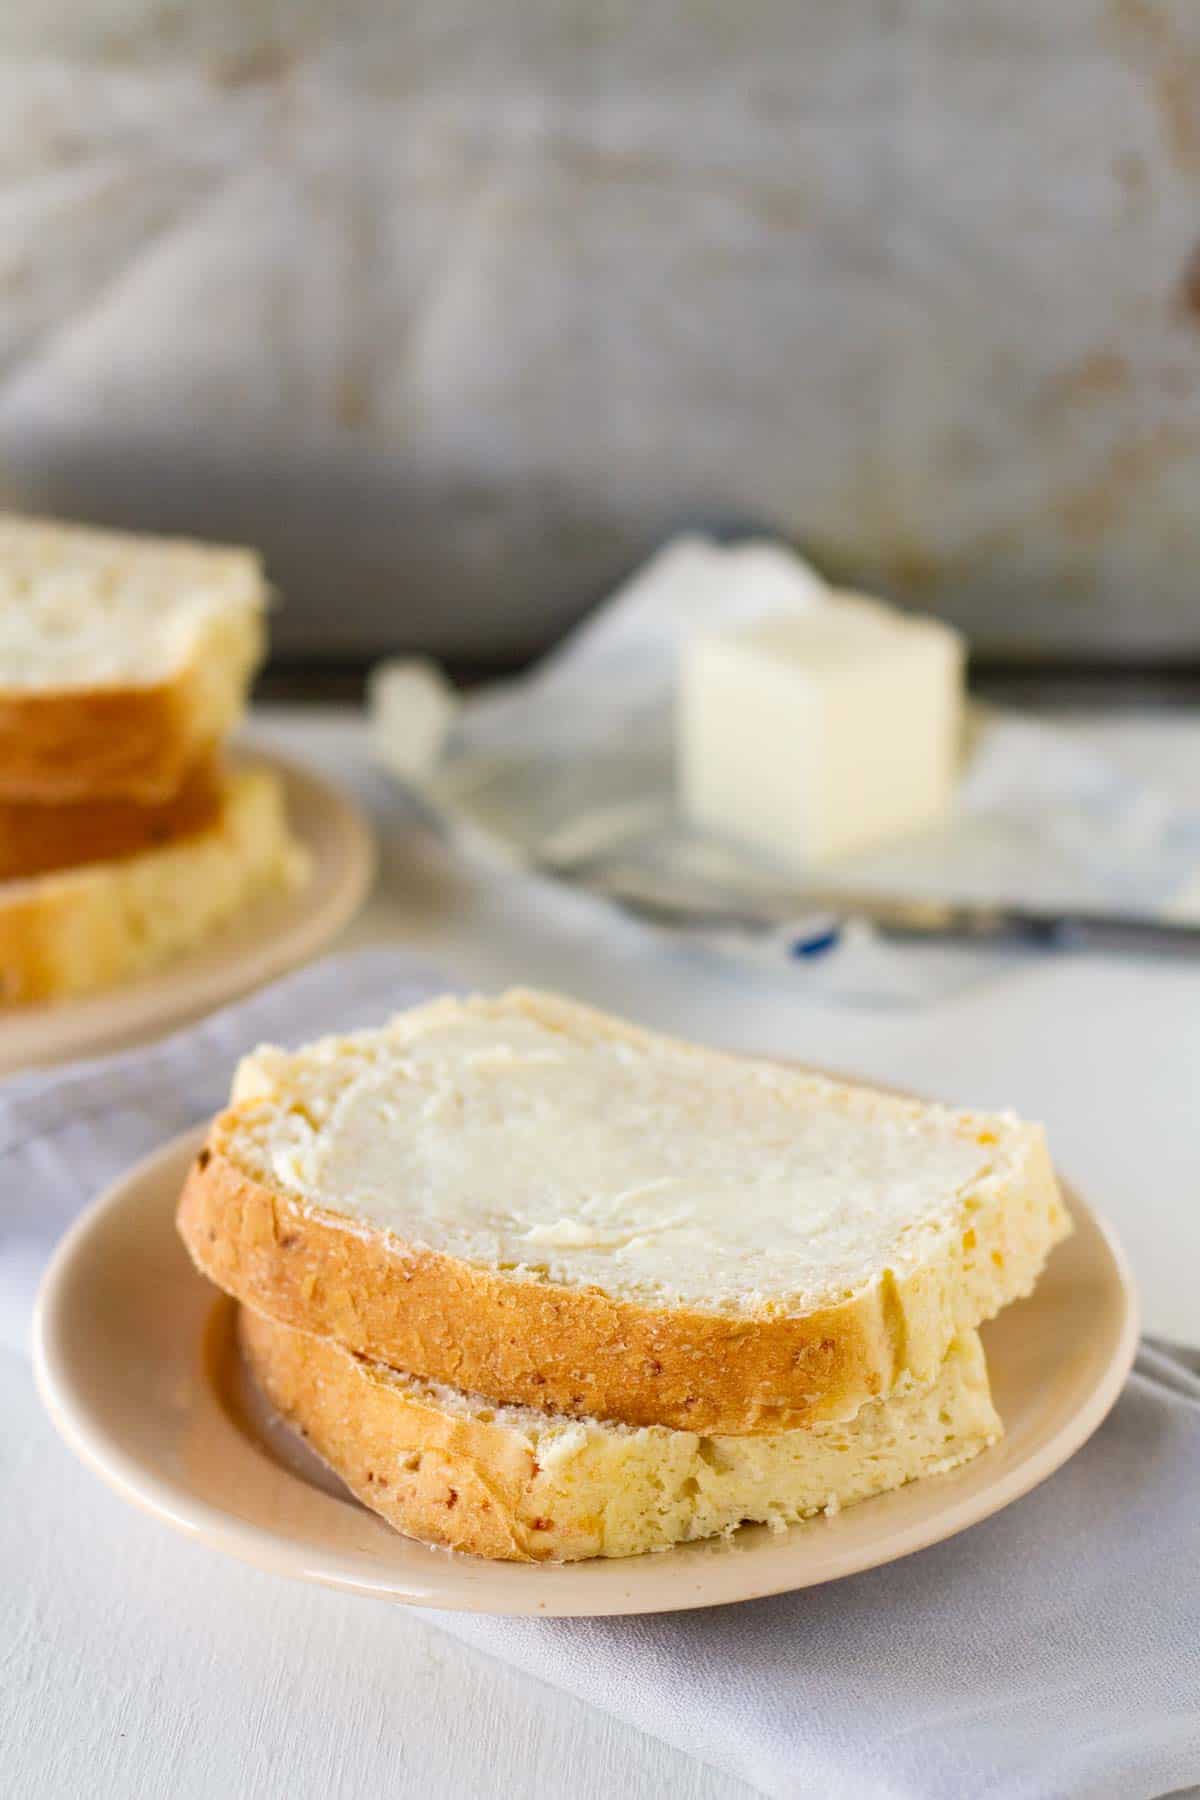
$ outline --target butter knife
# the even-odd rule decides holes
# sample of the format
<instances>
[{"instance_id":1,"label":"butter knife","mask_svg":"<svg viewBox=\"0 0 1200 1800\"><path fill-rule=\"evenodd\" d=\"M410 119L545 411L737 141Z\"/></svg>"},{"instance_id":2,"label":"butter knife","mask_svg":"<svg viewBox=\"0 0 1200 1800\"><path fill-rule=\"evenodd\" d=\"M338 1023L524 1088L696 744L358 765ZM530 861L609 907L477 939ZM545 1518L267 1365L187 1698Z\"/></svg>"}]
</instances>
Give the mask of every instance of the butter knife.
<instances>
[{"instance_id":1,"label":"butter knife","mask_svg":"<svg viewBox=\"0 0 1200 1800\"><path fill-rule=\"evenodd\" d=\"M749 898L700 881L667 880L622 868L592 868L583 884L639 917L673 928L759 932L794 931L793 955L814 955L832 946L843 924L853 918L864 919L887 939L1026 946L1063 950L1089 950L1184 956L1200 956L1200 923L1152 918L1144 915L858 894L824 890L766 893Z\"/></svg>"}]
</instances>

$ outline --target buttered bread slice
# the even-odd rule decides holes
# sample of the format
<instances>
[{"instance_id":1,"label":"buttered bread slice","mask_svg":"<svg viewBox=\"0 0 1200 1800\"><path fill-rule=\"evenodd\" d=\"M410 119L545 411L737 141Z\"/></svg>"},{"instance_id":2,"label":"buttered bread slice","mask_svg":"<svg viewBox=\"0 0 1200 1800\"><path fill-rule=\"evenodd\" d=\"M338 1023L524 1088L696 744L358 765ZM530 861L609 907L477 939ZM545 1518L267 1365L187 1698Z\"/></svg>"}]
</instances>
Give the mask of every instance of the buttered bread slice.
<instances>
[{"instance_id":1,"label":"buttered bread slice","mask_svg":"<svg viewBox=\"0 0 1200 1800\"><path fill-rule=\"evenodd\" d=\"M746 1521L779 1528L959 1466L998 1439L1002 1429L991 1400L982 1348L974 1332L955 1338L932 1384L920 1386L906 1379L889 1399L864 1405L852 1421L756 1436L703 1436L693 1432L559 1418L530 1408L501 1406L402 1374L242 1308L238 1328L246 1359L269 1400L365 1504L406 1535L495 1559L533 1561L627 1556L731 1531Z\"/></svg>"},{"instance_id":2,"label":"buttered bread slice","mask_svg":"<svg viewBox=\"0 0 1200 1800\"><path fill-rule=\"evenodd\" d=\"M104 798L160 805L176 793L189 770L223 738L241 715L248 685L264 651L267 590L258 555L248 550L0 515L0 799L49 804Z\"/></svg>"},{"instance_id":3,"label":"buttered bread slice","mask_svg":"<svg viewBox=\"0 0 1200 1800\"><path fill-rule=\"evenodd\" d=\"M438 1000L371 1032L324 1040L293 1054L262 1048L240 1066L231 1107L216 1119L180 1198L179 1227L196 1262L216 1283L257 1310L389 1365L501 1401L569 1414L725 1434L759 1433L848 1418L905 1379L932 1382L952 1340L1031 1288L1051 1247L1069 1228L1041 1130L1010 1117L950 1110L655 1036L554 995L514 992L498 999Z\"/></svg>"}]
</instances>

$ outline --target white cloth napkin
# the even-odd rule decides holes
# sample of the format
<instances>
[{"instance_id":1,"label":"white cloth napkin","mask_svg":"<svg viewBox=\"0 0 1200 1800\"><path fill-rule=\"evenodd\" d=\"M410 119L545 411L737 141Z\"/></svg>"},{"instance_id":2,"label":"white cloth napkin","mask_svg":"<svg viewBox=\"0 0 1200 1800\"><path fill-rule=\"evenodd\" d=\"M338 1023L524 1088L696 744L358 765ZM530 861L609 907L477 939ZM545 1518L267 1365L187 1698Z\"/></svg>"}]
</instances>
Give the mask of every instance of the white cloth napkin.
<instances>
[{"instance_id":1,"label":"white cloth napkin","mask_svg":"<svg viewBox=\"0 0 1200 1800\"><path fill-rule=\"evenodd\" d=\"M933 1549L830 1586L726 1608L639 1619L564 1621L438 1616L445 1629L744 1779L768 1795L836 1800L1077 1800L1147 1800L1200 1781L1200 1357L1146 1344L1117 1408L1095 1438L1050 1481L994 1518Z\"/></svg>"},{"instance_id":2,"label":"white cloth napkin","mask_svg":"<svg viewBox=\"0 0 1200 1800\"><path fill-rule=\"evenodd\" d=\"M432 1614L442 1628L777 1796L821 1796L821 1800L976 1800L1060 1800L1067 1795L1142 1800L1200 1781L1200 1357L1147 1344L1116 1411L1089 1445L1049 1482L995 1518L935 1549L826 1588L722 1609L645 1619L549 1621ZM325 1031L370 1023L453 983L403 951L365 951L317 965L160 1044L97 1062L20 1076L0 1087L0 1340L24 1345L36 1278L58 1234L85 1204L133 1161L222 1103L237 1056L264 1037L293 1043Z\"/></svg>"},{"instance_id":3,"label":"white cloth napkin","mask_svg":"<svg viewBox=\"0 0 1200 1800\"><path fill-rule=\"evenodd\" d=\"M367 950L331 958L307 967L196 1024L154 1044L96 1060L18 1075L0 1084L0 1343L27 1351L35 1289L52 1247L77 1214L131 1165L176 1134L210 1116L225 1103L238 1057L261 1042L296 1044L325 1034L383 1022L393 1013L453 986L438 970L400 950Z\"/></svg>"}]
</instances>

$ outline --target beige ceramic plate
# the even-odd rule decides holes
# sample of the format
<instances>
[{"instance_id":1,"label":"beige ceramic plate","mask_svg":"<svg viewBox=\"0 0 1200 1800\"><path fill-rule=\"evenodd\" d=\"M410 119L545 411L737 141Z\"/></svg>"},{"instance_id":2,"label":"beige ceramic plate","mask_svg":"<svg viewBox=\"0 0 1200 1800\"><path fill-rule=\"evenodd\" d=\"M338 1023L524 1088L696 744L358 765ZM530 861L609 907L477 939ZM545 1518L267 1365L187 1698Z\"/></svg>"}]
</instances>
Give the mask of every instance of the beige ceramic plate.
<instances>
[{"instance_id":1,"label":"beige ceramic plate","mask_svg":"<svg viewBox=\"0 0 1200 1800\"><path fill-rule=\"evenodd\" d=\"M293 892L264 898L187 955L129 985L62 1005L13 1010L0 1016L0 1073L96 1054L135 1043L199 1016L310 958L351 919L365 896L374 868L374 847L369 828L356 807L333 784L274 753L247 748L234 759L272 767L283 781L288 817L294 834L309 852L313 868L307 881Z\"/></svg>"},{"instance_id":2,"label":"beige ceramic plate","mask_svg":"<svg viewBox=\"0 0 1200 1800\"><path fill-rule=\"evenodd\" d=\"M65 1440L117 1491L182 1530L253 1564L377 1597L442 1608L518 1614L591 1615L675 1610L738 1601L817 1584L892 1560L951 1536L1019 1497L1058 1468L1095 1430L1119 1394L1135 1350L1137 1323L1133 1289L1119 1246L1077 1195L1070 1198L1078 1230L1054 1255L1034 1297L1009 1308L983 1331L996 1400L1008 1431L1000 1444L962 1468L774 1535L762 1527L744 1528L732 1540L683 1547L663 1554L555 1567L492 1563L407 1541L358 1504L255 1399L232 1347L233 1307L195 1273L173 1229L174 1201L203 1134L198 1130L175 1140L131 1172L80 1220L60 1247L42 1286L35 1324L35 1363L40 1392Z\"/></svg>"}]
</instances>

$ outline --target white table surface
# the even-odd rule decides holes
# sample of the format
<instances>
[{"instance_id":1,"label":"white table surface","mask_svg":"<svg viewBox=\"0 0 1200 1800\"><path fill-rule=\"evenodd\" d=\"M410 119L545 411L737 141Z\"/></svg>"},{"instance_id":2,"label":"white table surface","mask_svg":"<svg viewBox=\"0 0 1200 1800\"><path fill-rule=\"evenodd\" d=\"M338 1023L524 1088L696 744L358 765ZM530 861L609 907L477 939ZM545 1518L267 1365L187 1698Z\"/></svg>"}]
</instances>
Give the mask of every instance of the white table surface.
<instances>
[{"instance_id":1,"label":"white table surface","mask_svg":"<svg viewBox=\"0 0 1200 1800\"><path fill-rule=\"evenodd\" d=\"M561 1694L450 1641L419 1614L282 1580L227 1562L124 1506L68 1455L40 1413L25 1360L0 1351L0 1788L23 1800L152 1795L234 1797L514 1796L739 1796L743 1786ZM590 903L547 906L545 890L518 877L479 879L384 805L381 881L344 942L407 941L483 989L514 981L548 984L663 1027L735 1047L784 1053L982 1105L1009 1105L1045 1120L1059 1163L1118 1226L1134 1262L1149 1330L1200 1341L1195 1272L1200 1260L1200 965L1062 957L1021 961L968 991L924 1009L869 1010L818 1003L766 973L738 971L630 926L618 950L596 951ZM362 730L350 714L273 714L257 720L262 735L378 797L382 788L364 773ZM1113 720L1106 728L1115 753L1200 797L1200 723L1169 717Z\"/></svg>"}]
</instances>

